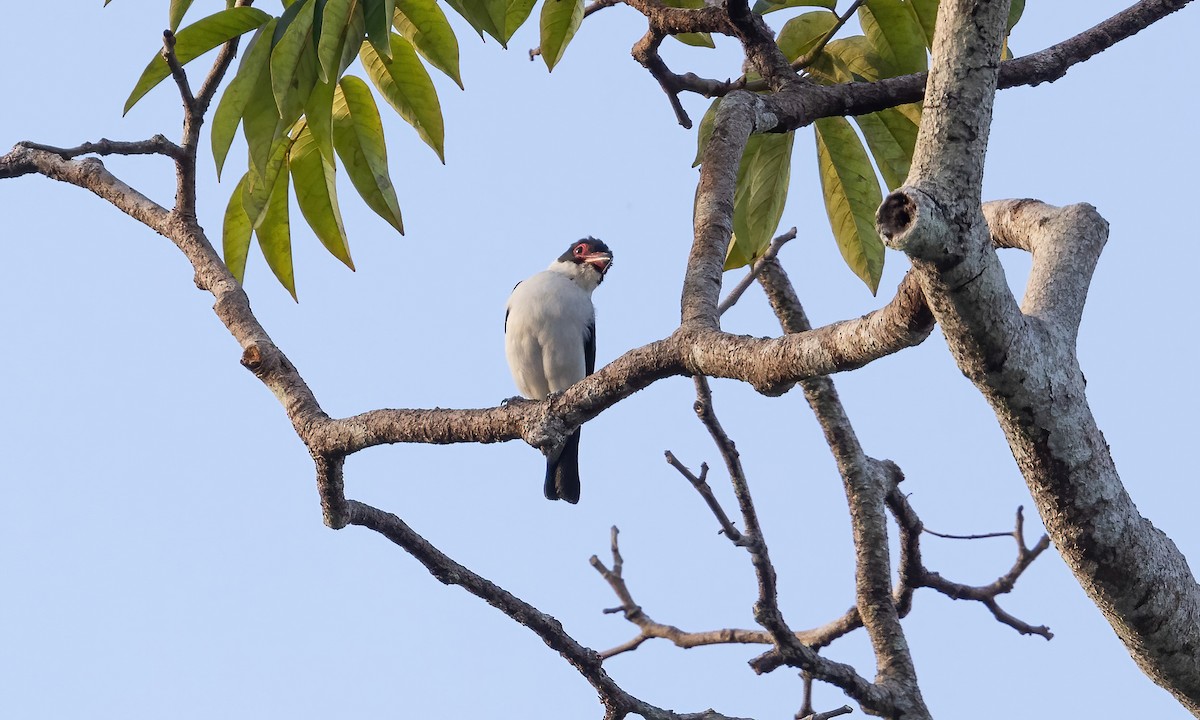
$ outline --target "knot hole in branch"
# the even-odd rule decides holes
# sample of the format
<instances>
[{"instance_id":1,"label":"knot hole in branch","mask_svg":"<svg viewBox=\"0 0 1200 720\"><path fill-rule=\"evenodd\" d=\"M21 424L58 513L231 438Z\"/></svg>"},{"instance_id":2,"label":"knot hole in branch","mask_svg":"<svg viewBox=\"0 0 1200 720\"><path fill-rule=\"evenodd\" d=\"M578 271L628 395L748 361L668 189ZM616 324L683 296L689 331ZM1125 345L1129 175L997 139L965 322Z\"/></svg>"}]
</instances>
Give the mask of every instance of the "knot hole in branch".
<instances>
[{"instance_id":1,"label":"knot hole in branch","mask_svg":"<svg viewBox=\"0 0 1200 720\"><path fill-rule=\"evenodd\" d=\"M884 200L877 211L876 220L877 228L884 239L890 241L893 237L903 234L913 223L917 209L911 198L905 192L897 191L889 194Z\"/></svg>"}]
</instances>

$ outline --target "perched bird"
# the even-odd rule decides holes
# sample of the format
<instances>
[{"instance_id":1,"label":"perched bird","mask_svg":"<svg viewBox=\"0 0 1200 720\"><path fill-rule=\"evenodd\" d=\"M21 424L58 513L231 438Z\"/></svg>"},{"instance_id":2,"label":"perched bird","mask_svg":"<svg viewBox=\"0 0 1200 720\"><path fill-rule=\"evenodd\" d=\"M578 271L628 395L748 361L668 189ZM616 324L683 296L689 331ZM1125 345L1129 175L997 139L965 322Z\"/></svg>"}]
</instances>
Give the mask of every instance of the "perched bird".
<instances>
[{"instance_id":1,"label":"perched bird","mask_svg":"<svg viewBox=\"0 0 1200 720\"><path fill-rule=\"evenodd\" d=\"M600 285L612 263L613 254L602 241L589 237L574 243L546 269L517 284L507 304L505 323L505 353L512 376L520 393L531 400L541 400L553 393L562 392L595 370L595 313L591 294ZM544 490L547 499L578 503L580 491L578 464L579 432L578 428L568 439L560 452L548 454Z\"/></svg>"}]
</instances>

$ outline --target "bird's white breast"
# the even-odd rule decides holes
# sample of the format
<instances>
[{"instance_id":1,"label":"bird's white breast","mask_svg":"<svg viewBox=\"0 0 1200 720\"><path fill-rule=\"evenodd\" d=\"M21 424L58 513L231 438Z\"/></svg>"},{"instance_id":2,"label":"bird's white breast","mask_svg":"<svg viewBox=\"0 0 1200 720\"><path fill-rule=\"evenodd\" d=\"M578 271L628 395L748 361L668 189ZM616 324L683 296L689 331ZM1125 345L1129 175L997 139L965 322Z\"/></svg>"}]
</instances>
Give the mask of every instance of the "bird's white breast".
<instances>
[{"instance_id":1,"label":"bird's white breast","mask_svg":"<svg viewBox=\"0 0 1200 720\"><path fill-rule=\"evenodd\" d=\"M529 399L542 400L551 392L560 392L586 376L584 344L585 336L594 321L594 310L589 289L584 289L563 272L547 270L534 275L517 286L509 299L505 341L506 357L518 390Z\"/></svg>"}]
</instances>

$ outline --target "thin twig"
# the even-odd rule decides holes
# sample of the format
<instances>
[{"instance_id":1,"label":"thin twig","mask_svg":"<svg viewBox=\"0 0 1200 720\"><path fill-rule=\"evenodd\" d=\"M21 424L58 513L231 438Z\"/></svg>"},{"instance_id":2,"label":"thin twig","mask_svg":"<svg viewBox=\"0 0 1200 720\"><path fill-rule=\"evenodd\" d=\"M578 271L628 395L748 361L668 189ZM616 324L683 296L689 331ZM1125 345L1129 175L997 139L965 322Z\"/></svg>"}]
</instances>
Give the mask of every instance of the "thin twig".
<instances>
[{"instance_id":1,"label":"thin twig","mask_svg":"<svg viewBox=\"0 0 1200 720\"><path fill-rule=\"evenodd\" d=\"M175 52L176 38L175 34L169 30L163 30L163 46L162 55L179 89L186 112L193 112L195 107L195 98L190 88L186 73Z\"/></svg>"},{"instance_id":2,"label":"thin twig","mask_svg":"<svg viewBox=\"0 0 1200 720\"><path fill-rule=\"evenodd\" d=\"M802 704L800 709L795 716L796 720L803 720L811 716L815 711L812 702L813 678L811 674L807 671L801 671L800 676L802 680Z\"/></svg>"},{"instance_id":3,"label":"thin twig","mask_svg":"<svg viewBox=\"0 0 1200 720\"><path fill-rule=\"evenodd\" d=\"M999 532L968 535L959 535L942 533L925 528L924 532L934 536L946 539L961 540L971 540L992 538L1001 537L1014 537L1014 532Z\"/></svg>"},{"instance_id":4,"label":"thin twig","mask_svg":"<svg viewBox=\"0 0 1200 720\"><path fill-rule=\"evenodd\" d=\"M783 245L797 237L797 228L793 226L786 232L774 238L764 253L753 264L749 272L731 290L718 306L718 314L723 314L735 304L749 287L756 279L766 265L777 256Z\"/></svg>"},{"instance_id":5,"label":"thin twig","mask_svg":"<svg viewBox=\"0 0 1200 720\"><path fill-rule=\"evenodd\" d=\"M706 481L708 466L705 462L701 464L701 471L698 477L678 460L671 451L665 451L666 461L684 476L701 495L722 527L720 531L736 544L742 544L743 536L736 528L717 500L710 485Z\"/></svg>"},{"instance_id":6,"label":"thin twig","mask_svg":"<svg viewBox=\"0 0 1200 720\"><path fill-rule=\"evenodd\" d=\"M1024 522L1023 507L1018 507L1014 532L1004 534L1016 540L1018 551L1017 558L1010 570L987 586L971 586L947 580L935 572L925 571L921 585L938 591L954 599L974 600L984 604L998 621L1013 628L1022 634L1042 636L1047 640L1053 639L1053 633L1044 625L1034 626L1019 619L1002 609L996 600L997 596L1010 592L1023 572L1049 547L1049 538L1044 534L1032 548L1025 545L1023 528Z\"/></svg>"},{"instance_id":7,"label":"thin twig","mask_svg":"<svg viewBox=\"0 0 1200 720\"><path fill-rule=\"evenodd\" d=\"M829 720L832 718L847 714L852 713L853 709L848 705L844 705L839 708L818 713L814 713L802 718L798 718L798 720Z\"/></svg>"},{"instance_id":8,"label":"thin twig","mask_svg":"<svg viewBox=\"0 0 1200 720\"><path fill-rule=\"evenodd\" d=\"M809 52L792 62L792 69L801 70L812 64L816 58L862 4L866 0L855 0L839 18L835 24Z\"/></svg>"},{"instance_id":9,"label":"thin twig","mask_svg":"<svg viewBox=\"0 0 1200 720\"><path fill-rule=\"evenodd\" d=\"M25 141L18 144L24 147L44 151L57 155L67 161L84 154L109 155L134 155L159 154L176 159L182 157L184 152L182 147L172 142L160 133L146 140L136 141L114 141L104 138L95 142L87 142L72 148L63 148Z\"/></svg>"}]
</instances>

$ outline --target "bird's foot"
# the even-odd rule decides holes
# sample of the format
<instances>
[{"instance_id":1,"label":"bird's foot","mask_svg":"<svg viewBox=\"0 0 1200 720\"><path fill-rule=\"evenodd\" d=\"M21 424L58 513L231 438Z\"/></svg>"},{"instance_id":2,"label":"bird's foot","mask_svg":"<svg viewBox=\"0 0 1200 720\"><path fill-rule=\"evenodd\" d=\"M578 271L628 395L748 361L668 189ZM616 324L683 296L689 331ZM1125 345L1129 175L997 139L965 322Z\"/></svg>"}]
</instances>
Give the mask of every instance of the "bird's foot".
<instances>
[{"instance_id":1,"label":"bird's foot","mask_svg":"<svg viewBox=\"0 0 1200 720\"><path fill-rule=\"evenodd\" d=\"M533 402L519 395L503 399L501 402L501 407L506 407L510 405L518 405L524 403Z\"/></svg>"}]
</instances>

